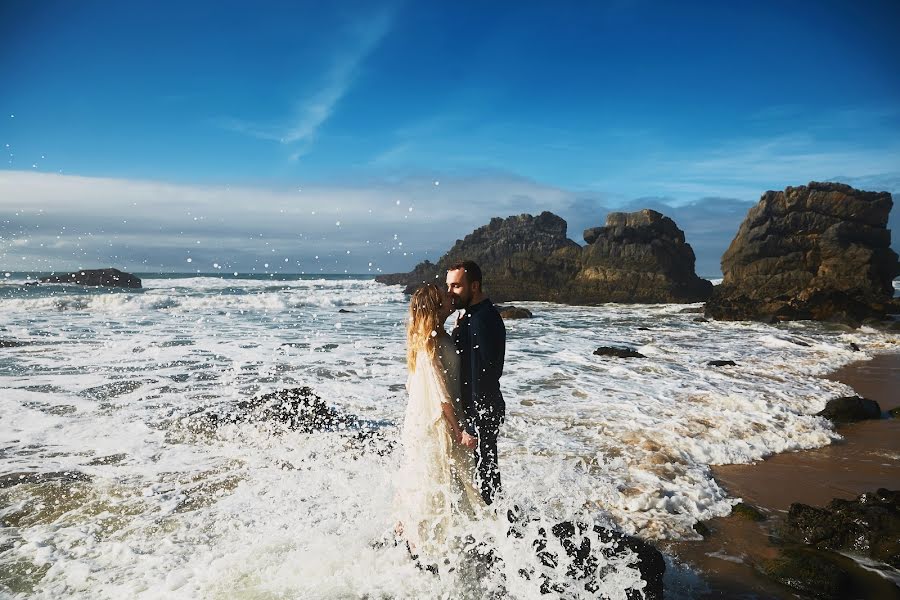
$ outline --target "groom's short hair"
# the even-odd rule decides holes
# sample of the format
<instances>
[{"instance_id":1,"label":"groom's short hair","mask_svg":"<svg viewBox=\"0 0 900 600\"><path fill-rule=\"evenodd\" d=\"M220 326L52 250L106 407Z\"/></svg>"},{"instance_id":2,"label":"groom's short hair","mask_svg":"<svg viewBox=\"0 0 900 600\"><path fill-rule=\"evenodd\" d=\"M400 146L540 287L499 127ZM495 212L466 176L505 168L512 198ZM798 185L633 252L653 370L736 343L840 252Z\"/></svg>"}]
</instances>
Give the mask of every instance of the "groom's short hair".
<instances>
[{"instance_id":1,"label":"groom's short hair","mask_svg":"<svg viewBox=\"0 0 900 600\"><path fill-rule=\"evenodd\" d=\"M464 260L453 264L449 267L448 271L453 271L461 269L464 271L467 282L477 282L482 285L482 272L478 264L470 260Z\"/></svg>"}]
</instances>

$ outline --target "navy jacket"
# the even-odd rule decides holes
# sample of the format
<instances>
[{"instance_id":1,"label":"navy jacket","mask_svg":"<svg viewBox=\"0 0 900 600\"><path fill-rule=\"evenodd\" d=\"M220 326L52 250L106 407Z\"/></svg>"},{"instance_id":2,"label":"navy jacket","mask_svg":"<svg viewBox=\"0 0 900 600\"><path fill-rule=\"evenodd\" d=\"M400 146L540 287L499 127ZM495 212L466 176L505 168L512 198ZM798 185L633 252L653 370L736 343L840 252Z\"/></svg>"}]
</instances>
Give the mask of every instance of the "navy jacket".
<instances>
[{"instance_id":1,"label":"navy jacket","mask_svg":"<svg viewBox=\"0 0 900 600\"><path fill-rule=\"evenodd\" d=\"M502 375L505 353L506 329L500 314L489 299L484 300L468 308L453 330L453 336L460 359L461 400L465 411L464 429L471 435L477 435L477 430L497 431L505 416L505 403L500 390L499 380Z\"/></svg>"}]
</instances>

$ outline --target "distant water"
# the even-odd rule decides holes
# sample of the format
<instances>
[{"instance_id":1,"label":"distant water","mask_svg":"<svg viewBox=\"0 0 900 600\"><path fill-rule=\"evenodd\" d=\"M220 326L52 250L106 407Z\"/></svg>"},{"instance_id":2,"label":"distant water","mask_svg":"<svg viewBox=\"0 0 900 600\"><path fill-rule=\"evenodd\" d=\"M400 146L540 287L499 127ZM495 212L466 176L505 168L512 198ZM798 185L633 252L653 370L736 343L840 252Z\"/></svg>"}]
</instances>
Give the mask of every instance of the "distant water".
<instances>
[{"instance_id":1,"label":"distant water","mask_svg":"<svg viewBox=\"0 0 900 600\"><path fill-rule=\"evenodd\" d=\"M63 286L24 287L23 274L0 279L0 338L27 344L0 350L0 474L21 473L25 484L0 486L0 594L21 598L213 598L479 597L451 576L436 577L415 567L400 548L373 549L371 544L391 528L392 482L400 452L358 452L338 434L276 433L262 425L226 426L213 435L192 434L186 425L198 410L222 410L257 393L307 385L334 407L384 425L388 438L397 438L405 401L404 321L408 304L399 286L383 286L366 277L234 277L141 275L145 289L129 291ZM538 510L547 523L574 516L598 518L644 538L692 537L695 521L727 514L734 501L712 480L709 465L755 461L769 454L824 445L838 438L825 421L814 416L829 398L851 393L847 386L818 377L850 361L899 348L900 338L865 327L858 330L804 322L776 325L698 321L697 305L614 305L574 307L543 303L515 303L533 310L535 319L508 321L507 365L502 384L509 411L500 441L501 465L508 497ZM541 597L517 572L536 563L529 539L518 543L497 530L506 577L481 583L505 588L513 598ZM591 354L601 345L629 345L646 359L608 359ZM601 591L616 599L633 574L625 564ZM735 360L737 367L711 368L705 363L718 359Z\"/></svg>"}]
</instances>

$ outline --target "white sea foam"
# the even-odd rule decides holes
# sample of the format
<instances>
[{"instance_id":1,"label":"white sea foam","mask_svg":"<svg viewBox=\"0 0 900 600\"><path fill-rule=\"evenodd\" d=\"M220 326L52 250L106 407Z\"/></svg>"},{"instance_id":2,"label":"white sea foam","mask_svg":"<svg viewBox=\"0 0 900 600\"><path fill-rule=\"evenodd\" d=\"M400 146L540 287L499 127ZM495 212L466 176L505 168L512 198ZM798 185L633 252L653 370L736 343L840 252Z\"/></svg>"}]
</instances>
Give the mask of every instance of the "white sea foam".
<instances>
[{"instance_id":1,"label":"white sea foam","mask_svg":"<svg viewBox=\"0 0 900 600\"><path fill-rule=\"evenodd\" d=\"M374 550L369 544L389 529L397 454L352 453L338 435L273 434L270 427L229 425L211 436L191 434L183 424L198 410L225 408L260 391L307 385L334 407L386 425L387 438L395 438L403 410L405 300L399 289L364 280L281 281L192 279L144 279L144 291L84 293L76 289L1 299L0 336L28 343L0 354L0 407L3 472L83 473L92 479L54 488L52 483L18 485L4 490L1 518L17 518L0 543L0 566L15 576L18 597L240 597L479 596L448 576L434 577L415 568L401 548ZM755 461L771 453L825 445L837 437L826 421L814 416L828 399L851 390L819 376L851 360L898 349L898 338L872 329L831 330L814 322L782 325L698 321L680 305L572 307L524 302L536 318L508 322L507 364L502 384L509 411L499 447L507 497L538 509L548 522L578 515L607 519L626 531L650 538L692 536L693 522L727 513L734 502L712 479L709 465ZM539 597L533 585L517 576L518 568L539 568L532 549L518 546L499 529L494 532L507 569L506 588L515 597ZM639 349L646 359L613 359L592 355L601 345L626 345ZM619 595L635 573L621 564L602 591ZM735 360L736 366L711 368L708 360ZM72 496L52 497L61 488Z\"/></svg>"}]
</instances>

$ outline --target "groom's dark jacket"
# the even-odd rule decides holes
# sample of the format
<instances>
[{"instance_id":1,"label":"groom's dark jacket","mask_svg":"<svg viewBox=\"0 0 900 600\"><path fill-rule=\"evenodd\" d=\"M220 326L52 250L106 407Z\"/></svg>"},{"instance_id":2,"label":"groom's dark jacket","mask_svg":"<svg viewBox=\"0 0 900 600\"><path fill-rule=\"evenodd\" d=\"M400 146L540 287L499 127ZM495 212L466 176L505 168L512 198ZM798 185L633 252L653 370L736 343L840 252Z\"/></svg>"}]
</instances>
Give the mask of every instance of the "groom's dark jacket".
<instances>
[{"instance_id":1,"label":"groom's dark jacket","mask_svg":"<svg viewBox=\"0 0 900 600\"><path fill-rule=\"evenodd\" d=\"M452 333L460 359L461 400L465 411L464 429L471 435L477 436L478 430L496 432L505 417L505 403L500 390L499 380L502 375L504 363L506 332L504 323L498 311L488 298L466 309Z\"/></svg>"}]
</instances>

